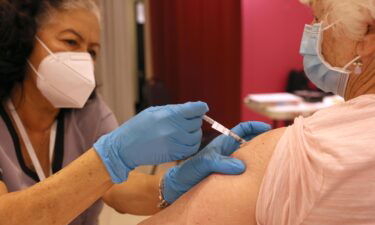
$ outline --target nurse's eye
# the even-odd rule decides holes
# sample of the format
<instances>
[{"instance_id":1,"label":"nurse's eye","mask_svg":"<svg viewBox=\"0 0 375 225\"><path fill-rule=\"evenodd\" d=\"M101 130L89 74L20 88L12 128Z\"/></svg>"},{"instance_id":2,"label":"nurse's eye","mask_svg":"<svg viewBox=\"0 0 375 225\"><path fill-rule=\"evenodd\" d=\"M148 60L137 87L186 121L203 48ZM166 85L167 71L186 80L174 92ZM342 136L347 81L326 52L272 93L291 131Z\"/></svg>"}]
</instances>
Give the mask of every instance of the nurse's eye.
<instances>
[{"instance_id":1,"label":"nurse's eye","mask_svg":"<svg viewBox=\"0 0 375 225\"><path fill-rule=\"evenodd\" d=\"M72 47L76 47L80 44L75 40L71 39L68 39L64 40L66 44Z\"/></svg>"}]
</instances>

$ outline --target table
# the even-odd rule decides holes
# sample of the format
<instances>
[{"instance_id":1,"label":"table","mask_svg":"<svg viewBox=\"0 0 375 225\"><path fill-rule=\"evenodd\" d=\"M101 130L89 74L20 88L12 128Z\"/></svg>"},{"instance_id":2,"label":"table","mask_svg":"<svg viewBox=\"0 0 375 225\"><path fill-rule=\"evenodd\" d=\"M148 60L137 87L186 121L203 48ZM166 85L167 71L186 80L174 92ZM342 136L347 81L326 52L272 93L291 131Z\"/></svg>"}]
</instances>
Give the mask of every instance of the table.
<instances>
[{"instance_id":1,"label":"table","mask_svg":"<svg viewBox=\"0 0 375 225\"><path fill-rule=\"evenodd\" d=\"M313 103L305 102L301 97L288 93L269 93L265 94L251 94L246 97L244 101L248 108L264 116L273 120L274 127L277 127L279 121L293 121L297 117L301 116L306 117L310 116L319 110L330 107L336 104L344 102L344 99L339 96L328 96L324 98L322 102Z\"/></svg>"}]
</instances>

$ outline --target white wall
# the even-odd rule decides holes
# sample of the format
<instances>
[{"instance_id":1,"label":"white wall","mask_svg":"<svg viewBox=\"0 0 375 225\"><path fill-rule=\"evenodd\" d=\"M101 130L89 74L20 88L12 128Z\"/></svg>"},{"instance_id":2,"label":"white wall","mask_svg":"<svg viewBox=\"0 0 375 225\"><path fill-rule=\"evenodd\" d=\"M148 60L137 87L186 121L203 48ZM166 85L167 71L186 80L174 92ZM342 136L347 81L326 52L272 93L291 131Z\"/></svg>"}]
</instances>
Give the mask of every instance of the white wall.
<instances>
[{"instance_id":1,"label":"white wall","mask_svg":"<svg viewBox=\"0 0 375 225\"><path fill-rule=\"evenodd\" d=\"M99 86L99 91L103 96L107 103L114 112L120 122L126 121L134 115L135 111L136 93L137 89L136 72L136 42L135 23L134 0L100 0L103 15L102 50L97 69L97 78Z\"/></svg>"}]
</instances>

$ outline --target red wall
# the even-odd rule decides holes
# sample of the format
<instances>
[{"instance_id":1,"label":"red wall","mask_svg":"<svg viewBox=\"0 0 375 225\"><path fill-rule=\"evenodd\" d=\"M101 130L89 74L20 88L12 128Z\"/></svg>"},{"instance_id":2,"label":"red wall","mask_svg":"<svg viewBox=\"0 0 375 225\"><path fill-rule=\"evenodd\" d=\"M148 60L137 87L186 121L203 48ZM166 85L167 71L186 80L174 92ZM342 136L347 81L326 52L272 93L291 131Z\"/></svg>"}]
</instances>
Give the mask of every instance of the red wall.
<instances>
[{"instance_id":1,"label":"red wall","mask_svg":"<svg viewBox=\"0 0 375 225\"><path fill-rule=\"evenodd\" d=\"M207 102L210 107L210 116L227 126L231 127L241 121L241 81L242 77L241 68L241 20L241 2L237 0L150 0L151 6L154 79L164 84L171 97L171 103L200 100Z\"/></svg>"},{"instance_id":2,"label":"red wall","mask_svg":"<svg viewBox=\"0 0 375 225\"><path fill-rule=\"evenodd\" d=\"M299 50L304 24L309 23L312 19L311 13L308 7L300 4L298 0L242 0L242 33L243 37L242 56L242 99L250 93L277 92L284 91L288 72L293 68L302 69L302 58L299 54ZM242 120L264 120L268 122L266 118L260 116L252 112L244 105L242 107Z\"/></svg>"}]
</instances>

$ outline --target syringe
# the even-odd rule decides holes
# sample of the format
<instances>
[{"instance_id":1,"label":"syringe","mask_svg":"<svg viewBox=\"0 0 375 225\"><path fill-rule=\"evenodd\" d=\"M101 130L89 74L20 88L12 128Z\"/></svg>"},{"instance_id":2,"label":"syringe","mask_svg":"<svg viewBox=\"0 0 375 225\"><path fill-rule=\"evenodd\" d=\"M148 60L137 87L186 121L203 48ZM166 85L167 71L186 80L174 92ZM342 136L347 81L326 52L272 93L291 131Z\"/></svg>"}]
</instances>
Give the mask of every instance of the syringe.
<instances>
[{"instance_id":1,"label":"syringe","mask_svg":"<svg viewBox=\"0 0 375 225\"><path fill-rule=\"evenodd\" d=\"M225 127L211 118L205 115L204 114L203 118L205 121L212 125L212 128L216 130L225 135L229 136L233 138L237 141L242 144L246 143L246 140L245 140L240 137L235 133Z\"/></svg>"}]
</instances>

